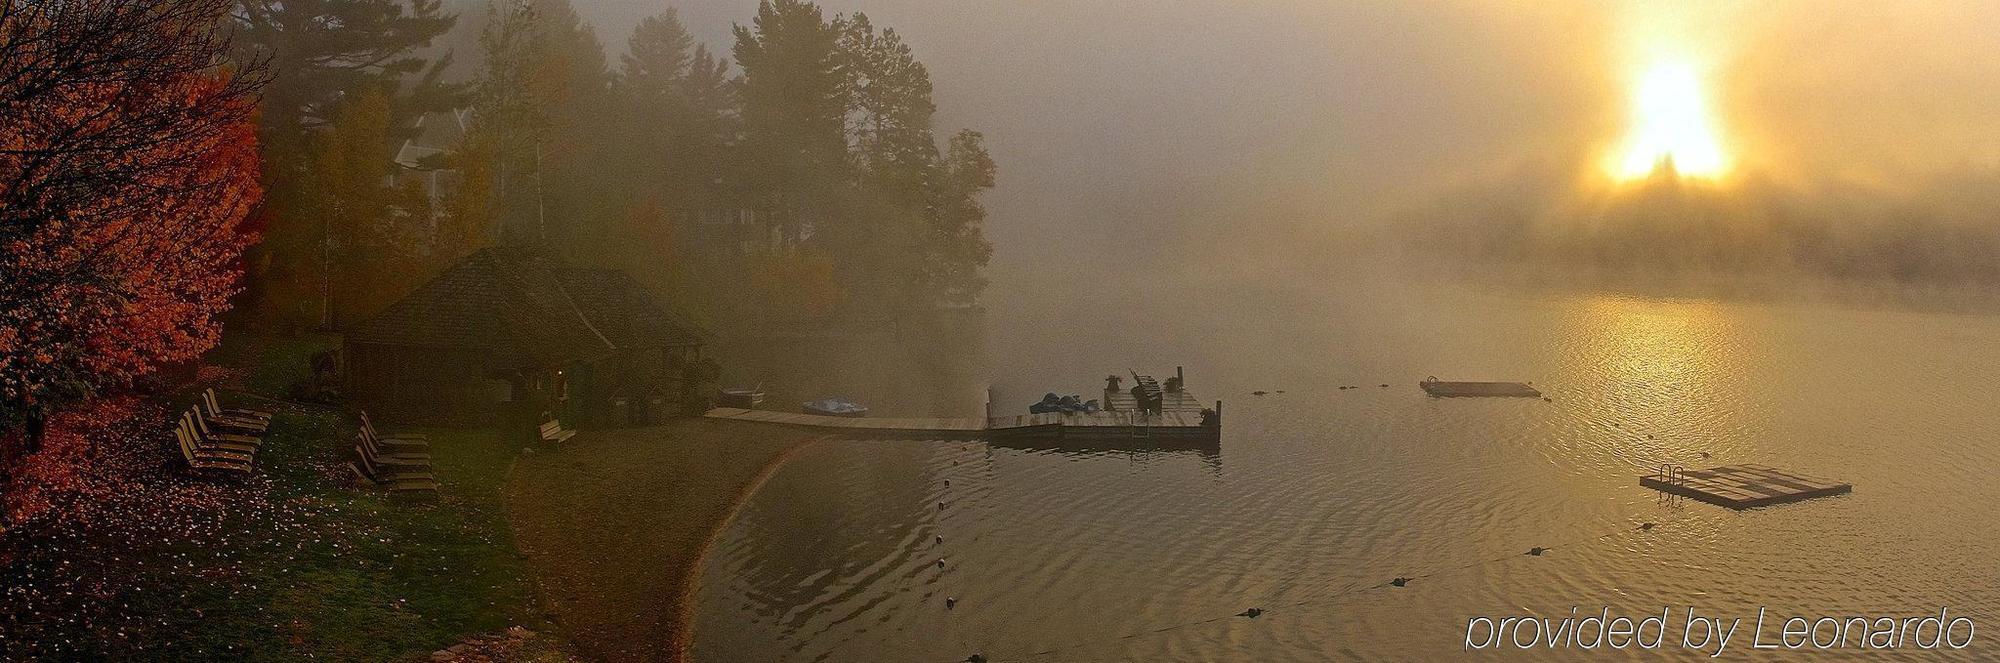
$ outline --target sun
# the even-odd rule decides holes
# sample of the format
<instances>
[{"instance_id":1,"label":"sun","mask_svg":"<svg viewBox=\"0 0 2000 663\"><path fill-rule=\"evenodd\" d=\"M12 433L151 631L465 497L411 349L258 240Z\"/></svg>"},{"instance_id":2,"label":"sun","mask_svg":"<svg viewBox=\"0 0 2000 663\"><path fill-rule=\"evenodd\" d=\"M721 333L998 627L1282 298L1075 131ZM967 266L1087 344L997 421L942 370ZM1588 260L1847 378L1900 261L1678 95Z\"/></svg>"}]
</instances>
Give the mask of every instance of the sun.
<instances>
[{"instance_id":1,"label":"sun","mask_svg":"<svg viewBox=\"0 0 2000 663\"><path fill-rule=\"evenodd\" d=\"M1607 161L1607 170L1614 179L1627 180L1643 178L1662 171L1688 177L1717 178L1730 171L1731 161L1714 129L1700 79L1695 68L1684 62L1664 61L1653 65L1638 77L1631 92L1631 128L1625 142Z\"/></svg>"}]
</instances>

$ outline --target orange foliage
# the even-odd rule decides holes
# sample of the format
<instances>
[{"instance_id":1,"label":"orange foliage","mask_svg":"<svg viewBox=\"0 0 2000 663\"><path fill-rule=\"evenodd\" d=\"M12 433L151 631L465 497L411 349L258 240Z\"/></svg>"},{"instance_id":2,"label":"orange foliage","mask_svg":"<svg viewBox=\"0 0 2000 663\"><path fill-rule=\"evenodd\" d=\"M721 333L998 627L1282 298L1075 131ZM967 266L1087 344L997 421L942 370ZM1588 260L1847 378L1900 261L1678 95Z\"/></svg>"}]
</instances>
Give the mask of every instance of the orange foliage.
<instances>
[{"instance_id":1,"label":"orange foliage","mask_svg":"<svg viewBox=\"0 0 2000 663\"><path fill-rule=\"evenodd\" d=\"M250 87L234 75L213 69L214 41L195 24L209 7L200 2L122 3L117 0L88 0L19 11L0 21L0 43L16 45L22 52L0 52L0 421L125 383L164 364L191 358L213 346L220 332L216 318L235 291L239 256L251 239L238 225L261 196Z\"/></svg>"}]
</instances>

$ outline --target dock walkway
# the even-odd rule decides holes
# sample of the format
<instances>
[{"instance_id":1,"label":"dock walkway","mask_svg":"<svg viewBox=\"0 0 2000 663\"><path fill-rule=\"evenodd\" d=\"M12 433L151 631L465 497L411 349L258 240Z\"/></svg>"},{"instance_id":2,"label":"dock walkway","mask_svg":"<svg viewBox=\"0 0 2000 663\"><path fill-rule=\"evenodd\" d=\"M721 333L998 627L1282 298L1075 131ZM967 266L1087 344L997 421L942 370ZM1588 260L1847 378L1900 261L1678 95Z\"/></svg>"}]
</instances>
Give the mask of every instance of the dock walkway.
<instances>
[{"instance_id":1,"label":"dock walkway","mask_svg":"<svg viewBox=\"0 0 2000 663\"><path fill-rule=\"evenodd\" d=\"M904 434L977 435L986 432L985 422L978 418L910 418L838 417L738 408L714 408L704 414L706 418L758 422L841 432L892 434Z\"/></svg>"},{"instance_id":2,"label":"dock walkway","mask_svg":"<svg viewBox=\"0 0 2000 663\"><path fill-rule=\"evenodd\" d=\"M735 408L714 408L704 414L705 418L766 423L812 429L832 433L905 437L953 438L995 435L1097 435L1142 437L1154 435L1215 435L1214 429L1202 426L1199 412L1168 411L1152 415L1134 412L1054 413L1020 415L991 418L848 418Z\"/></svg>"},{"instance_id":3,"label":"dock walkway","mask_svg":"<svg viewBox=\"0 0 2000 663\"><path fill-rule=\"evenodd\" d=\"M833 434L940 439L994 437L1077 439L1128 439L1161 438L1172 440L1220 440L1220 425L1204 425L1202 412L1210 407L1185 390L1158 392L1159 412L1142 412L1133 393L1107 390L1103 393L1102 410L1094 412L1029 414L986 418L922 418L838 417L725 407L711 409L703 416L713 419L758 422L804 428Z\"/></svg>"}]
</instances>

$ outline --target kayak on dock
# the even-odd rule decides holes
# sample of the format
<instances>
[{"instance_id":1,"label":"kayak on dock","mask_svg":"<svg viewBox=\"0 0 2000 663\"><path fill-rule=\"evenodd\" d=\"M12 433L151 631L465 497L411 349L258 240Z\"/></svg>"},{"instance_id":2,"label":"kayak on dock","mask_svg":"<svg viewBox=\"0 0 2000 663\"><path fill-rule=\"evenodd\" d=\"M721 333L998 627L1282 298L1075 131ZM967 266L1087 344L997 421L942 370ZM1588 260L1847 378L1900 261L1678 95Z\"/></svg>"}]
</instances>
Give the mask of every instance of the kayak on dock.
<instances>
[{"instance_id":1,"label":"kayak on dock","mask_svg":"<svg viewBox=\"0 0 2000 663\"><path fill-rule=\"evenodd\" d=\"M1511 382L1442 381L1432 375L1419 383L1421 388L1430 395L1440 397L1540 397L1542 393L1526 383Z\"/></svg>"},{"instance_id":2,"label":"kayak on dock","mask_svg":"<svg viewBox=\"0 0 2000 663\"><path fill-rule=\"evenodd\" d=\"M802 405L802 409L805 414L838 417L865 417L869 411L867 407L845 399L834 397L808 402Z\"/></svg>"},{"instance_id":3,"label":"kayak on dock","mask_svg":"<svg viewBox=\"0 0 2000 663\"><path fill-rule=\"evenodd\" d=\"M753 409L762 403L765 394L760 385L756 387L742 388L724 388L719 390L718 399L718 404L724 407L731 407L747 409Z\"/></svg>"}]
</instances>

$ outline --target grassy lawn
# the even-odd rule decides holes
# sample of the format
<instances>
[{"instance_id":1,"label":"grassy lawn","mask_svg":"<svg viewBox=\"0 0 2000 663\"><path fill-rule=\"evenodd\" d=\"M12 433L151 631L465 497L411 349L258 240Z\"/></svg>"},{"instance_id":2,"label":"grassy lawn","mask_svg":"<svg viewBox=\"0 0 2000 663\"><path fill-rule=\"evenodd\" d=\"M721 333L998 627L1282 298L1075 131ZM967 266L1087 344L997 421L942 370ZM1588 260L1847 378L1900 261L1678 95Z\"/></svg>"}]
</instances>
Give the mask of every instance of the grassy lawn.
<instances>
[{"instance_id":1,"label":"grassy lawn","mask_svg":"<svg viewBox=\"0 0 2000 663\"><path fill-rule=\"evenodd\" d=\"M265 464L273 478L272 499L321 505L313 521L298 523L310 530L332 534L279 543L255 570L254 584L270 587L267 622L289 626L284 658L306 654L356 660L382 660L428 654L465 635L521 625L544 631L521 561L508 532L501 489L509 466L519 451L488 431L429 430L434 470L444 488L434 504L348 488L339 452L354 435L353 427L327 411L306 411L274 428Z\"/></svg>"},{"instance_id":2,"label":"grassy lawn","mask_svg":"<svg viewBox=\"0 0 2000 663\"><path fill-rule=\"evenodd\" d=\"M357 488L346 465L356 435L355 422L338 408L292 403L265 405L278 411L251 478L194 477L172 453L171 419L195 397L185 393L166 404L151 402L100 441L142 463L61 518L52 518L0 535L0 660L71 660L424 661L469 637L523 627L539 635L490 638L472 651L511 661L568 661L570 646L601 660L685 660L688 604L707 544L750 490L809 434L778 427L691 419L644 430L586 431L561 448L524 449L490 430L429 429L434 471L443 486L438 500L407 499ZM284 394L307 375L305 357L325 346L323 340L237 337L211 359L238 368L237 383L253 393Z\"/></svg>"},{"instance_id":3,"label":"grassy lawn","mask_svg":"<svg viewBox=\"0 0 2000 663\"><path fill-rule=\"evenodd\" d=\"M281 397L289 396L294 386L307 381L311 376L310 358L315 354L338 346L338 337L326 334L304 333L293 335L275 335L250 332L239 332L226 335L223 343L206 357L206 361L217 365L239 367L243 370L242 387L248 392Z\"/></svg>"},{"instance_id":4,"label":"grassy lawn","mask_svg":"<svg viewBox=\"0 0 2000 663\"><path fill-rule=\"evenodd\" d=\"M614 661L685 661L686 607L702 555L712 534L722 525L748 491L780 459L810 435L781 427L692 419L648 429L582 432L561 450L521 457L508 488L514 529L522 551L528 555L548 600L578 648L596 659Z\"/></svg>"},{"instance_id":5,"label":"grassy lawn","mask_svg":"<svg viewBox=\"0 0 2000 663\"><path fill-rule=\"evenodd\" d=\"M486 431L430 430L436 474L444 485L439 501L416 502L352 488L343 462L356 430L344 416L323 407L288 406L282 409L259 456L260 474L247 480L203 479L173 471L103 501L91 518L55 531L10 537L9 590L0 609L0 658L114 660L312 660L377 661L422 659L468 635L519 626L548 632L507 527L502 488L509 466L520 451ZM523 658L561 660L552 637L536 637Z\"/></svg>"}]
</instances>

